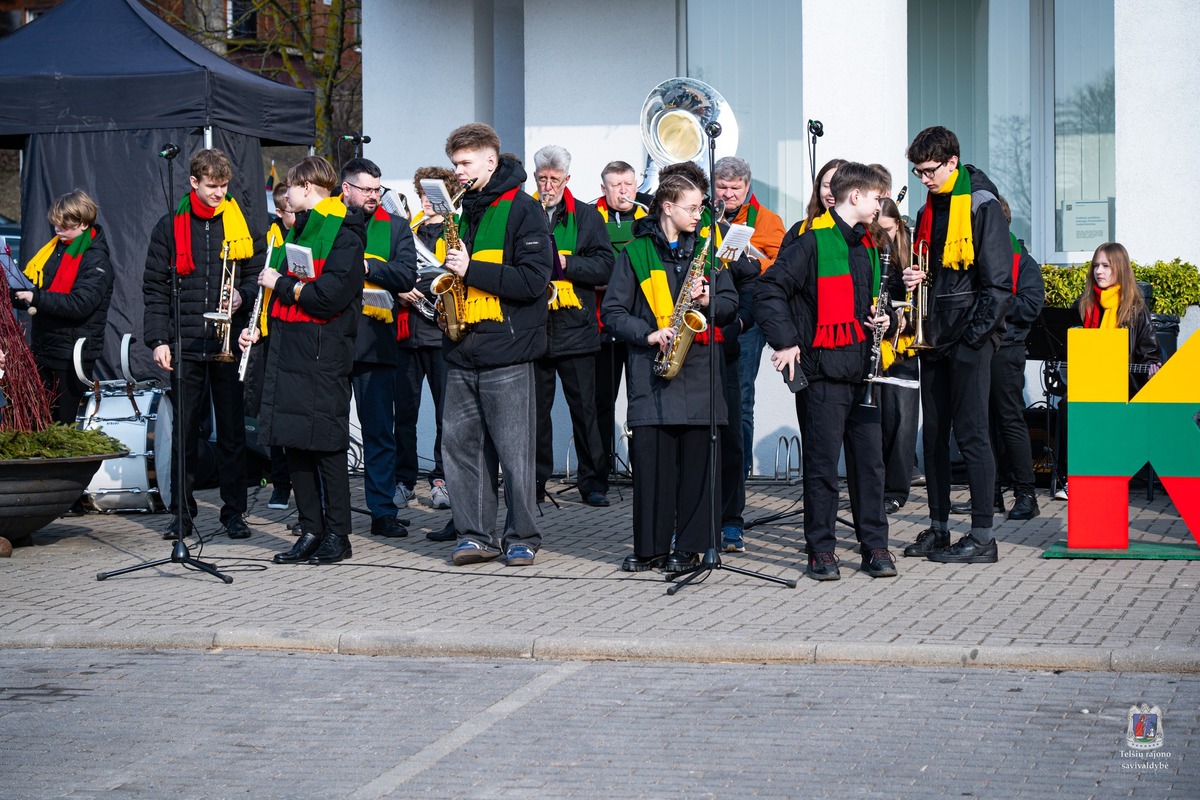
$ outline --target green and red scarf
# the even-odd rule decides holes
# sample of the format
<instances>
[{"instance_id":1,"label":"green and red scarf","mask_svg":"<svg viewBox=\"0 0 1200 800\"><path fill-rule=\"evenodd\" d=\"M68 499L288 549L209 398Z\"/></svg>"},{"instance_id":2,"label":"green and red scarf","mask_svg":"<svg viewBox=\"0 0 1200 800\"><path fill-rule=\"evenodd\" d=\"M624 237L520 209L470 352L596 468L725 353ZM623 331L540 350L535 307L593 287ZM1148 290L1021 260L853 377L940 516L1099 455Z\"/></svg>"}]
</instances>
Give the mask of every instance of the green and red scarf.
<instances>
[{"instance_id":1,"label":"green and red scarf","mask_svg":"<svg viewBox=\"0 0 1200 800\"><path fill-rule=\"evenodd\" d=\"M655 319L657 329L663 329L670 326L677 298L670 288L665 267L658 252L653 235L642 235L634 239L626 248L638 283ZM706 331L697 335L695 341L702 344L708 344L709 338ZM716 334L717 342L723 341L722 331L718 328ZM704 270L705 277L709 277L710 267L706 262ZM714 295L710 291L710 303Z\"/></svg>"},{"instance_id":2,"label":"green and red scarf","mask_svg":"<svg viewBox=\"0 0 1200 800\"><path fill-rule=\"evenodd\" d=\"M557 249L552 271L552 282L556 289L555 299L550 305L550 311L556 311L563 308L583 308L573 284L566 276L560 264L558 255L570 256L574 254L578 241L578 229L576 201L569 189L563 186L563 195L564 209L551 236Z\"/></svg>"},{"instance_id":3,"label":"green and red scarf","mask_svg":"<svg viewBox=\"0 0 1200 800\"><path fill-rule=\"evenodd\" d=\"M474 248L470 258L490 263L503 264L504 254L503 250L512 203L519 189L513 188L498 197L484 212L473 243ZM461 322L471 324L485 320L504 321L500 301L497 296L474 287L467 287L464 317Z\"/></svg>"},{"instance_id":4,"label":"green and red scarf","mask_svg":"<svg viewBox=\"0 0 1200 800\"><path fill-rule=\"evenodd\" d=\"M411 336L410 322L412 310L411 306L405 302L398 305L396 315L397 333L396 337L397 341L403 341ZM447 248L443 226L442 232L435 244L433 254L440 264L445 264ZM418 229L424 217L423 211L417 211L409 225L415 226L414 231ZM458 222L458 215L455 215L455 222Z\"/></svg>"},{"instance_id":5,"label":"green and red scarf","mask_svg":"<svg viewBox=\"0 0 1200 800\"><path fill-rule=\"evenodd\" d=\"M340 198L330 197L321 200L311 212L299 236L295 226L289 230L285 242L311 248L313 258L313 275L309 278L301 278L293 274L287 264L284 247L278 247L273 251L269 268L292 276L306 283L314 281L319 278L348 210ZM313 317L303 310L298 303L284 305L277 297L271 311L271 317L287 322L308 322L325 325L329 320Z\"/></svg>"},{"instance_id":6,"label":"green and red scarf","mask_svg":"<svg viewBox=\"0 0 1200 800\"><path fill-rule=\"evenodd\" d=\"M224 239L223 244L228 246L228 258L236 261L250 258L253 254L253 242L244 216L235 199L227 194L216 208L205 205L193 189L179 201L173 220L173 228L176 252L176 267L179 275L188 275L194 272L196 266L193 258L190 215L194 213L198 217L207 220L220 216L223 222Z\"/></svg>"},{"instance_id":7,"label":"green and red scarf","mask_svg":"<svg viewBox=\"0 0 1200 800\"><path fill-rule=\"evenodd\" d=\"M813 233L816 238L817 254L817 319L812 348L833 349L850 345L863 341L865 337L861 324L855 315L853 280L850 271L849 248L844 235L834 222L830 210L826 212L813 223ZM880 264L878 250L867 232L861 240L868 251L872 267L872 293L880 281Z\"/></svg>"},{"instance_id":8,"label":"green and red scarf","mask_svg":"<svg viewBox=\"0 0 1200 800\"><path fill-rule=\"evenodd\" d=\"M364 258L387 262L391 251L391 216L380 203L367 223L367 235ZM382 321L390 325L395 319L392 309L369 304L363 299L362 312L365 316ZM364 281L364 290L382 291L381 287L369 281Z\"/></svg>"},{"instance_id":9,"label":"green and red scarf","mask_svg":"<svg viewBox=\"0 0 1200 800\"><path fill-rule=\"evenodd\" d=\"M942 256L942 266L952 269L968 270L975 260L971 222L971 196L972 190L968 171L960 165L936 193L951 195L945 245ZM932 233L933 217L933 198L934 192L930 192L918 223L914 252L918 252L922 242L929 248Z\"/></svg>"},{"instance_id":10,"label":"green and red scarf","mask_svg":"<svg viewBox=\"0 0 1200 800\"><path fill-rule=\"evenodd\" d=\"M1015 297L1017 291L1019 266L1021 258L1021 248L1020 243L1016 236L1010 230L1010 238L1013 251L1012 282L1012 293Z\"/></svg>"},{"instance_id":11,"label":"green and red scarf","mask_svg":"<svg viewBox=\"0 0 1200 800\"><path fill-rule=\"evenodd\" d=\"M27 262L23 272L35 286L44 291L54 293L70 293L77 278L82 257L95 239L96 231L95 227L89 227L68 244L61 258L58 269L53 280L48 288L43 286L45 266L54 252L60 240L56 235Z\"/></svg>"}]
</instances>

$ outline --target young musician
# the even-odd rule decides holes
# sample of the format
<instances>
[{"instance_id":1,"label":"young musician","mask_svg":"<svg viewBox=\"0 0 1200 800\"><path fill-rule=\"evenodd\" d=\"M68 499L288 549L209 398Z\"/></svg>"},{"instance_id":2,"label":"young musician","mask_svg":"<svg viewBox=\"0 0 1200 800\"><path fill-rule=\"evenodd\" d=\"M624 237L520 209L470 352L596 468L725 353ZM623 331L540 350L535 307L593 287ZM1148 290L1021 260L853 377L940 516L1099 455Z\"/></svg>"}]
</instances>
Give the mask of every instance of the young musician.
<instances>
[{"instance_id":1,"label":"young musician","mask_svg":"<svg viewBox=\"0 0 1200 800\"><path fill-rule=\"evenodd\" d=\"M924 419L923 435L931 526L903 551L905 556L924 556L941 563L996 563L999 555L992 531L995 467L989 439L988 410L991 362L1012 296L1012 246L996 188L980 169L960 163L958 138L945 127L936 126L920 131L906 151L914 174L928 190L928 197L918 216L915 250L929 252L929 308L923 329L930 348L921 352L921 390ZM972 507L971 532L951 546L948 523L950 508L950 433L952 428L966 464ZM912 265L902 273L906 287L915 292L926 274Z\"/></svg>"},{"instance_id":2,"label":"young musician","mask_svg":"<svg viewBox=\"0 0 1200 800\"><path fill-rule=\"evenodd\" d=\"M538 406L537 473L539 500L554 466L552 409L556 390L556 380L560 379L570 412L574 444L578 459L578 489L584 502L590 506L607 507L608 469L595 410L595 354L601 347L597 324L596 287L608 284L614 261L611 244L605 233L603 217L589 204L577 201L567 186L570 178L570 153L560 146L549 145L538 150L534 156L538 198L547 214L553 250L552 284L556 289L548 320L548 344L546 353L534 363Z\"/></svg>"},{"instance_id":3,"label":"young musician","mask_svg":"<svg viewBox=\"0 0 1200 800\"><path fill-rule=\"evenodd\" d=\"M248 323L248 312L257 294L256 280L262 265L264 244L261 233L253 234L237 201L227 194L233 171L227 155L216 148L196 151L189 164L191 190L182 198L175 213L164 216L151 233L144 275L144 337L157 365L170 373L175 411L174 435L184 437L187 486L173 487L172 506L184 500L188 514L183 515L185 533L190 532L197 508L193 490L198 462L199 420L207 415L210 394L216 425L216 451L222 503L219 519L230 538L241 539L252 536L243 516L247 507L245 456L245 411L237 361L217 337L216 323L205 318L203 314L222 310L222 295L232 287L227 303L232 312L230 331L233 336ZM179 278L180 320L175 320L172 296L172 263ZM181 363L172 363L177 329L182 341ZM177 536L177 516L164 534L164 539ZM233 275L232 286L222 281L226 274ZM230 273L224 271L225 252Z\"/></svg>"},{"instance_id":4,"label":"young musician","mask_svg":"<svg viewBox=\"0 0 1200 800\"><path fill-rule=\"evenodd\" d=\"M669 571L682 571L698 564L698 554L711 545L710 496L720 488L711 486L709 461L710 363L714 349L698 336L689 349L678 374L671 380L655 375L655 357L668 352L678 332L670 323L682 289L703 311L712 299L716 326L728 325L736 316L737 296L728 273L721 271L710 281L699 277L686 284L692 263L703 247L695 234L705 198L699 186L681 174L662 176L649 216L637 223L637 237L620 254L601 308L602 323L619 339L628 344L628 425L634 430L629 454L634 478L633 521L634 553L623 561L622 570L643 571L662 566ZM728 424L724 396L719 389L715 396L717 425Z\"/></svg>"},{"instance_id":5,"label":"young musician","mask_svg":"<svg viewBox=\"0 0 1200 800\"><path fill-rule=\"evenodd\" d=\"M443 420L443 458L459 542L451 557L456 565L473 564L505 555L508 566L532 565L543 539L535 518L536 473L535 468L536 408L533 363L546 349L547 290L552 267L548 232L541 206L520 188L528 176L518 161L500 154L500 141L492 127L475 122L452 131L445 148L461 184L472 182L463 199L459 246L448 248L445 267L463 281L465 335L458 342L446 337L444 353L448 366L445 405L453 411ZM502 533L496 532L499 468L503 468L508 513Z\"/></svg>"},{"instance_id":6,"label":"young musician","mask_svg":"<svg viewBox=\"0 0 1200 800\"><path fill-rule=\"evenodd\" d=\"M775 351L771 363L790 380L801 368L811 384L796 397L804 444L804 525L808 562L805 575L819 581L840 579L835 532L838 503L838 466L840 450L845 447L854 521L863 571L873 578L897 576L894 558L888 550L888 522L883 510L883 465L879 407L862 405L872 388L863 382L871 368L874 339L885 335L892 322L888 301L875 305L882 281L880 256L867 230L878 212L880 195L888 190L884 178L869 166L847 161L838 168L830 188L836 205L814 220L793 246L783 249L773 267L760 277L755 297L755 316Z\"/></svg>"},{"instance_id":7,"label":"young musician","mask_svg":"<svg viewBox=\"0 0 1200 800\"><path fill-rule=\"evenodd\" d=\"M269 446L272 492L267 508L282 510L289 507L292 485L287 469L286 453L281 446ZM287 197L288 185L284 182L280 182L275 185L273 192L276 213L273 217L269 227L267 238L272 247L282 249L287 232L295 225L296 212L288 206ZM261 363L265 364L266 354L269 350L269 317L270 299L265 293L259 323L264 338L262 344ZM261 404L261 384L259 388Z\"/></svg>"},{"instance_id":8,"label":"young musician","mask_svg":"<svg viewBox=\"0 0 1200 800\"><path fill-rule=\"evenodd\" d=\"M809 229L817 218L824 214L826 210L833 207L835 200L831 190L832 180L837 170L846 161L836 158L823 165L816 175L816 179L806 209L805 219L791 226L785 234L781 244L781 249L786 247L797 239L800 234Z\"/></svg>"},{"instance_id":9,"label":"young musician","mask_svg":"<svg viewBox=\"0 0 1200 800\"><path fill-rule=\"evenodd\" d=\"M15 299L31 311L32 347L42 382L51 396L51 410L54 421L74 425L86 386L79 381L73 364L75 343L80 337L85 339L82 355L84 375L90 376L102 350L107 313L113 289L114 278L107 241L102 229L95 224L98 212L96 204L84 190L77 189L56 199L47 215L56 235L24 265L24 272L35 288L15 292Z\"/></svg>"},{"instance_id":10,"label":"young musician","mask_svg":"<svg viewBox=\"0 0 1200 800\"><path fill-rule=\"evenodd\" d=\"M330 196L339 179L329 162L311 155L288 169L288 206L298 214L286 241L311 249L313 264L312 276L297 275L281 247L273 251L271 268L263 270L257 281L272 292L269 330L272 341L264 375L262 435L269 444L285 447L302 533L291 550L274 556L275 563L331 564L352 557L348 467L351 380L364 279L363 259L368 235L362 209L347 207L340 198ZM243 349L258 338L245 329L238 340Z\"/></svg>"}]
</instances>

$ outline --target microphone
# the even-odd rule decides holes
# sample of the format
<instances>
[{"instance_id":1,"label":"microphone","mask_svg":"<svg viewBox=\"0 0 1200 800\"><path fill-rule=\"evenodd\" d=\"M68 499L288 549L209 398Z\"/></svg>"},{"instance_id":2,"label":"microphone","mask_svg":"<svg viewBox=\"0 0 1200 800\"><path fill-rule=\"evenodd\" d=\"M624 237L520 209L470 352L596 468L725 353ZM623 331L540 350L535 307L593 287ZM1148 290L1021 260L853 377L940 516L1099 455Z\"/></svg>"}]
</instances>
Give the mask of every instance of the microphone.
<instances>
[{"instance_id":1,"label":"microphone","mask_svg":"<svg viewBox=\"0 0 1200 800\"><path fill-rule=\"evenodd\" d=\"M704 129L706 134L711 138L718 138L722 132L722 127L717 121L712 121L706 125Z\"/></svg>"},{"instance_id":2,"label":"microphone","mask_svg":"<svg viewBox=\"0 0 1200 800\"><path fill-rule=\"evenodd\" d=\"M158 156L167 160L172 160L180 153L180 149L173 143L167 143L162 148L158 154Z\"/></svg>"},{"instance_id":3,"label":"microphone","mask_svg":"<svg viewBox=\"0 0 1200 800\"><path fill-rule=\"evenodd\" d=\"M818 120L808 120L808 131L812 136L817 137L823 136L824 131L822 122Z\"/></svg>"},{"instance_id":4,"label":"microphone","mask_svg":"<svg viewBox=\"0 0 1200 800\"><path fill-rule=\"evenodd\" d=\"M356 143L368 144L371 143L371 137L368 135L361 134L357 132L351 132L350 134L341 136L341 140Z\"/></svg>"}]
</instances>

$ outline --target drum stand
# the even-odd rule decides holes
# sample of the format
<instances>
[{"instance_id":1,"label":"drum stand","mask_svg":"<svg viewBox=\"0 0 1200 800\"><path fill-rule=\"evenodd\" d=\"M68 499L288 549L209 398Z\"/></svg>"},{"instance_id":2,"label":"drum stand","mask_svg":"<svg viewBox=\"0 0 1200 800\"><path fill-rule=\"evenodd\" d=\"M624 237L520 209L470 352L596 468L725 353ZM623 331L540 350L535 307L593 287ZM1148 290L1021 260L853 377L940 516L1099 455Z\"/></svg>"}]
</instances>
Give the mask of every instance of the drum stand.
<instances>
[{"instance_id":1,"label":"drum stand","mask_svg":"<svg viewBox=\"0 0 1200 800\"><path fill-rule=\"evenodd\" d=\"M169 557L97 574L97 580L102 581L110 577L158 567L170 563L178 564L213 575L229 585L233 582L233 578L221 572L213 565L193 557L184 541L185 535L184 517L187 498L186 483L186 467L183 442L187 432L182 423L194 423L194 420L184 420L182 410L186 407L183 402L184 382L181 377L175 381L175 387L179 394L180 424L174 435L175 486L172 496L176 505L175 521L177 535ZM169 265L172 288L172 309L175 323L172 362L173 369L182 369L181 355L180 296L179 277L172 252ZM168 214L174 212L170 199L174 197L173 160L180 150L168 144L159 155L168 161Z\"/></svg>"}]
</instances>

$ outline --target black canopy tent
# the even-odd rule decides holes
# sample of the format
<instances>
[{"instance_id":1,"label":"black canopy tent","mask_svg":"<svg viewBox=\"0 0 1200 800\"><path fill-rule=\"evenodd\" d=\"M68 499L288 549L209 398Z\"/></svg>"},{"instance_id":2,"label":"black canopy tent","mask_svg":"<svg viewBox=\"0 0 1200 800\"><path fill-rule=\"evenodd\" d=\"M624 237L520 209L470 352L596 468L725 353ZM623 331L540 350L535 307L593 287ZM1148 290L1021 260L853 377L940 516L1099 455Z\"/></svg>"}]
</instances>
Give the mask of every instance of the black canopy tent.
<instances>
[{"instance_id":1,"label":"black canopy tent","mask_svg":"<svg viewBox=\"0 0 1200 800\"><path fill-rule=\"evenodd\" d=\"M230 191L245 212L252 230L265 231L266 211L261 145L311 144L315 137L314 93L280 84L239 68L180 33L135 0L68 0L0 41L0 147L22 150L22 252L32 255L54 234L45 215L54 198L79 186L96 198L112 255L116 283L108 321L101 377L115 377L120 337L127 332L141 339L143 306L141 284L150 230L187 187L187 156L208 143L227 152L235 168ZM167 161L157 155L168 141L182 150L175 166L176 198L167 198ZM133 348L135 375L148 378L155 370L147 347Z\"/></svg>"}]
</instances>

